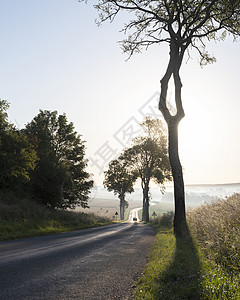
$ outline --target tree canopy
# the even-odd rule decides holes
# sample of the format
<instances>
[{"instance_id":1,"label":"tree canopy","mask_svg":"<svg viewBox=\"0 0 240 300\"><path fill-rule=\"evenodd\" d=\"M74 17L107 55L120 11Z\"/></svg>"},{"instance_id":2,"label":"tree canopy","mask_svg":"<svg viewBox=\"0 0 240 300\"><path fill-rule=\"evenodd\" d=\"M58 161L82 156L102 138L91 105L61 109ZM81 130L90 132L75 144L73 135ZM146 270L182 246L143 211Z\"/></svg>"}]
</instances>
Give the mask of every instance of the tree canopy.
<instances>
[{"instance_id":1,"label":"tree canopy","mask_svg":"<svg viewBox=\"0 0 240 300\"><path fill-rule=\"evenodd\" d=\"M74 129L73 122L68 123L67 119L65 115L58 115L57 111L41 111L31 122L27 124L25 132L34 143L39 159L38 163L32 175L30 183L31 192L44 204L54 208L75 208L76 205L80 205L83 207L88 207L88 195L93 184L93 181L89 179L90 175L86 171L87 161L85 158L85 147L84 142Z\"/></svg>"},{"instance_id":2,"label":"tree canopy","mask_svg":"<svg viewBox=\"0 0 240 300\"><path fill-rule=\"evenodd\" d=\"M186 228L185 199L184 184L182 169L179 157L178 146L178 127L179 123L185 115L182 103L182 95L181 97L182 84L180 76L180 70L185 52L189 54L191 49L196 49L200 56L200 64L204 64L214 62L215 58L210 56L206 49L205 40L213 41L223 40L229 33L235 38L240 35L240 4L239 0L162 0L158 1L150 0L99 0L95 7L99 13L99 17L98 24L108 21L112 22L121 12L129 12L129 16L126 16L122 31L128 36L120 42L124 52L128 53L130 57L135 53L140 52L142 48L148 49L148 47L155 44L168 43L170 48L168 65L165 73L161 81L161 89L159 107L168 125L168 134L169 156L174 183L174 191L175 209L174 226L175 232L183 233ZM175 88L175 99L176 113L173 115L166 104L169 80L173 77Z\"/></svg>"},{"instance_id":3,"label":"tree canopy","mask_svg":"<svg viewBox=\"0 0 240 300\"><path fill-rule=\"evenodd\" d=\"M152 45L164 42L171 44L174 39L184 52L190 46L196 49L199 53L203 64L212 61L212 59L207 52L204 42L204 38L219 40L226 38L227 31L236 37L240 34L240 8L239 1L235 0L190 0L186 1L178 0L147 1L137 0L101 0L94 6L99 12L99 17L98 24L108 20L112 22L117 15L123 11L127 11L135 17L125 20L122 31L128 34L128 37L120 42L124 51L131 55L139 51L143 48L147 48Z\"/></svg>"},{"instance_id":4,"label":"tree canopy","mask_svg":"<svg viewBox=\"0 0 240 300\"><path fill-rule=\"evenodd\" d=\"M157 184L163 187L165 182L171 179L171 173L169 161L168 157L167 144L166 134L162 122L158 119L154 119L150 117L146 117L144 121L141 123L142 133L141 135L133 140L133 146L126 149L124 151L120 157L123 161L125 161L128 167L141 181L141 185L143 193L143 206L142 219L145 221L149 221L149 203L150 199L149 195L150 187L150 183L151 179Z\"/></svg>"},{"instance_id":5,"label":"tree canopy","mask_svg":"<svg viewBox=\"0 0 240 300\"><path fill-rule=\"evenodd\" d=\"M19 193L23 189L23 185L30 180L30 176L36 165L38 158L35 150L33 146L30 141L24 133L16 129L12 124L8 122L8 117L7 110L9 107L9 103L4 100L0 100L0 171L0 189L10 189L14 190Z\"/></svg>"},{"instance_id":6,"label":"tree canopy","mask_svg":"<svg viewBox=\"0 0 240 300\"><path fill-rule=\"evenodd\" d=\"M124 218L124 212L126 207L128 207L128 203L125 199L126 193L131 193L134 191L133 186L137 178L136 173L132 172L130 172L126 166L127 162L123 160L119 159L115 159L110 162L108 170L104 172L105 178L103 183L105 187L106 187L108 191L113 191L115 196L116 194L120 200L120 219L123 220Z\"/></svg>"}]
</instances>

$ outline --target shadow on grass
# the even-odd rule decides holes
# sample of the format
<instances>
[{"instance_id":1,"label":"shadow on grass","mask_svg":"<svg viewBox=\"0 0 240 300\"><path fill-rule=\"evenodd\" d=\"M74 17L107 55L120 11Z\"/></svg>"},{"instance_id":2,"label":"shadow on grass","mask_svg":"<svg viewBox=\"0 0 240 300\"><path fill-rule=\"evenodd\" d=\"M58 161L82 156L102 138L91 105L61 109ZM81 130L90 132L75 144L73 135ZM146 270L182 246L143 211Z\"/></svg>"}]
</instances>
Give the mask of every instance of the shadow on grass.
<instances>
[{"instance_id":1,"label":"shadow on grass","mask_svg":"<svg viewBox=\"0 0 240 300\"><path fill-rule=\"evenodd\" d=\"M155 298L153 299L175 300L182 300L187 299L196 300L201 299L201 265L196 247L195 246L189 230L187 227L185 236L179 235L175 235L176 240L174 257L172 261L169 266L165 269L161 275L160 288Z\"/></svg>"}]
</instances>

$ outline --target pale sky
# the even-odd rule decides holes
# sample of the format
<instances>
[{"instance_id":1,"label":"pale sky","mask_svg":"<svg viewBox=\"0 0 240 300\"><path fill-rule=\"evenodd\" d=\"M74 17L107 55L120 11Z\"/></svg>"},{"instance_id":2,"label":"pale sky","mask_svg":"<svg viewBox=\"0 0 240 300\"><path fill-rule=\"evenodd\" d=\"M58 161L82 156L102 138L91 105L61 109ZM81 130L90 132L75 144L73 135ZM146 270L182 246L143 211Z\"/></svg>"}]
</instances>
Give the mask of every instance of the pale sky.
<instances>
[{"instance_id":1,"label":"pale sky","mask_svg":"<svg viewBox=\"0 0 240 300\"><path fill-rule=\"evenodd\" d=\"M60 114L65 112L69 121L73 122L78 133L82 134L86 144L89 163L88 171L94 174L94 178L98 186L102 184L104 166L125 147L129 144L129 138L138 132L138 125L148 113L160 114L156 108L160 86L159 82L164 73L168 59L168 45L153 46L141 54L136 55L126 62L127 56L123 54L117 42L124 37L120 31L124 22L124 16L118 18L112 24L106 23L99 27L93 22L98 13L92 8L93 0L86 5L75 0L0 0L0 39L1 43L0 58L0 98L10 101L9 119L21 129L38 114L39 109L57 110ZM235 43L229 38L223 42L209 44L209 50L217 59L217 63L200 69L198 58L194 52L189 60L185 59L181 72L183 87L183 104L186 115L179 128L180 157L184 172L185 184L211 184L240 182L240 121L239 117L240 105L239 81L240 75L240 42ZM173 92L169 91L169 97L173 96Z\"/></svg>"}]
</instances>

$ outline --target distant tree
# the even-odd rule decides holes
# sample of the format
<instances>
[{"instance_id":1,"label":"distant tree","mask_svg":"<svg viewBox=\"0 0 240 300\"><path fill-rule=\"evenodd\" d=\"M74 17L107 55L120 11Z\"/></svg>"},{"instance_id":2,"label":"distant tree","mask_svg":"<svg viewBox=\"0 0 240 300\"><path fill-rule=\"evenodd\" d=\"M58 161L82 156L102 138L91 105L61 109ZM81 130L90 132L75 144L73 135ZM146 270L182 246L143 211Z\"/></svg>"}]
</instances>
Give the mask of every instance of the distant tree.
<instances>
[{"instance_id":1,"label":"distant tree","mask_svg":"<svg viewBox=\"0 0 240 300\"><path fill-rule=\"evenodd\" d=\"M8 117L7 110L9 107L9 103L4 100L0 100L0 189L6 189L11 190L18 193L23 193L24 184L30 180L30 174L34 169L36 165L37 159L37 155L32 144L24 133L16 129L12 124L8 122Z\"/></svg>"},{"instance_id":2,"label":"distant tree","mask_svg":"<svg viewBox=\"0 0 240 300\"><path fill-rule=\"evenodd\" d=\"M151 0L99 0L95 6L99 13L99 24L107 20L112 22L118 14L124 11L131 13L133 18L128 17L124 24L123 32L128 34L128 38L123 40L121 44L124 52L128 53L130 57L135 53L140 52L142 48L148 49L149 46L164 42L168 43L170 48L169 57L169 61L166 72L161 80L161 90L159 108L168 124L169 154L174 182L175 216L174 219L174 228L176 233L185 233L186 224L184 183L178 148L178 126L180 122L185 115L182 103L181 91L182 87L180 75L180 70L185 53L189 54L189 49L196 49L200 56L200 63L203 65L209 63L214 62L215 58L210 56L206 50L205 40L223 40L228 34L232 34L234 38L240 36L240 0L234 0L165 0L157 1ZM175 88L175 95L176 113L172 114L166 103L169 81L173 77Z\"/></svg>"},{"instance_id":3,"label":"distant tree","mask_svg":"<svg viewBox=\"0 0 240 300\"><path fill-rule=\"evenodd\" d=\"M25 131L35 144L36 149L39 159L37 166L31 177L30 186L32 192L38 200L49 207L65 209L70 208L74 208L78 205L84 207L88 207L88 201L90 190L93 185L93 181L89 179L90 175L86 171L87 161L85 158L85 146L81 138L74 129L74 125L71 121L69 124L65 115L60 115L55 111L41 111L26 127Z\"/></svg>"},{"instance_id":4,"label":"distant tree","mask_svg":"<svg viewBox=\"0 0 240 300\"><path fill-rule=\"evenodd\" d=\"M143 201L142 220L149 222L149 205L150 199L149 195L150 187L150 183L151 179L157 184L163 187L165 182L171 179L171 171L168 156L167 145L167 141L163 126L160 120L148 117L140 124L143 130L143 134L133 140L133 146L126 149L120 157L124 161L126 161L129 169L134 173L136 173L138 178L140 178L143 195Z\"/></svg>"},{"instance_id":5,"label":"distant tree","mask_svg":"<svg viewBox=\"0 0 240 300\"><path fill-rule=\"evenodd\" d=\"M124 216L125 210L128 206L128 202L124 199L127 193L131 193L134 191L133 186L136 180L136 173L130 172L125 168L126 164L127 163L123 160L115 159L110 162L108 171L104 171L105 178L103 183L105 188L106 187L108 191L113 191L114 195L118 195L118 197L120 200L120 219L124 221Z\"/></svg>"}]
</instances>

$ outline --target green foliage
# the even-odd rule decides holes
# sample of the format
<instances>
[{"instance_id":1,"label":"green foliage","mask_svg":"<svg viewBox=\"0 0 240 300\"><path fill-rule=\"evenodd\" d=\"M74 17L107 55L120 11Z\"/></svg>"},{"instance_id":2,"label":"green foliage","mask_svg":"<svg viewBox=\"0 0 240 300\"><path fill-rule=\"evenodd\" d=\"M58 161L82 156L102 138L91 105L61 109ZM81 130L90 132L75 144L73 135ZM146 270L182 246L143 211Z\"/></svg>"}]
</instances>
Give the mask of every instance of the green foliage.
<instances>
[{"instance_id":1,"label":"green foliage","mask_svg":"<svg viewBox=\"0 0 240 300\"><path fill-rule=\"evenodd\" d=\"M9 103L5 100L0 100L0 127L1 125L0 129L2 130L4 129L5 131L7 127L8 128L9 125L7 120L8 118L7 111L9 107Z\"/></svg>"},{"instance_id":2,"label":"green foliage","mask_svg":"<svg viewBox=\"0 0 240 300\"><path fill-rule=\"evenodd\" d=\"M30 142L26 135L21 131L17 130L13 125L8 122L8 116L6 111L9 106L8 102L0 99L0 171L1 169L0 178L0 189L11 189L19 192L23 188L23 184L30 180L30 174L34 169L36 165L37 159L37 155L32 144Z\"/></svg>"},{"instance_id":3,"label":"green foliage","mask_svg":"<svg viewBox=\"0 0 240 300\"><path fill-rule=\"evenodd\" d=\"M94 181L89 180L89 175L85 170L87 163L85 159L85 146L79 135L74 130L73 122L68 123L65 115L58 115L56 111L52 112L48 111L42 111L28 124L24 130L18 130L11 124L8 121L7 109L9 108L9 102L0 99L0 190L10 190L23 196L29 193L39 202L53 208L74 208L77 204L87 208L88 196Z\"/></svg>"},{"instance_id":4,"label":"green foliage","mask_svg":"<svg viewBox=\"0 0 240 300\"><path fill-rule=\"evenodd\" d=\"M127 149L121 154L120 159L126 162L126 165L131 172L135 174L141 180L141 184L143 192L143 221L149 221L149 187L151 178L155 183L161 186L163 192L164 184L166 181L171 180L171 170L168 157L167 144L165 130L160 120L151 118L152 117L146 117L141 125L143 133L138 137L133 140L133 146Z\"/></svg>"},{"instance_id":5,"label":"green foliage","mask_svg":"<svg viewBox=\"0 0 240 300\"><path fill-rule=\"evenodd\" d=\"M110 162L108 171L104 172L105 178L103 183L105 187L106 187L108 191L113 191L116 196L117 194L120 200L120 217L122 221L124 218L124 210L128 207L128 203L125 199L125 198L126 193L131 193L134 191L133 186L137 178L136 173L129 171L126 167L126 161L118 159L116 159Z\"/></svg>"},{"instance_id":6,"label":"green foliage","mask_svg":"<svg viewBox=\"0 0 240 300\"><path fill-rule=\"evenodd\" d=\"M116 16L126 11L130 13L132 17L125 20L122 31L129 36L120 42L123 50L131 56L135 53L139 53L143 49L148 49L149 46L165 42L170 43L174 40L183 49L191 48L196 49L200 56L200 62L202 65L214 62L215 58L210 56L206 49L204 39L219 41L226 37L226 33L230 33L235 37L240 35L240 6L239 1L226 0L222 1L216 0L211 1L207 0L183 1L140 1L126 0L110 1L100 0L94 7L98 10L99 14L98 25L108 20L112 22Z\"/></svg>"},{"instance_id":7,"label":"green foliage","mask_svg":"<svg viewBox=\"0 0 240 300\"><path fill-rule=\"evenodd\" d=\"M105 178L103 183L104 185L108 190L109 191L113 191L116 196L117 194L120 198L127 193L131 193L134 191L133 186L134 183L136 179L136 174L129 172L126 168L126 162L122 160L116 159L110 162L108 171L104 172Z\"/></svg>"},{"instance_id":8,"label":"green foliage","mask_svg":"<svg viewBox=\"0 0 240 300\"><path fill-rule=\"evenodd\" d=\"M134 171L141 180L143 186L146 182L147 184L151 178L159 185L163 185L166 180L171 180L171 174L169 161L168 157L167 142L166 137L165 130L160 120L147 117L141 124L143 134L133 140L133 146L125 150L120 158L128 162L128 166Z\"/></svg>"},{"instance_id":9,"label":"green foliage","mask_svg":"<svg viewBox=\"0 0 240 300\"><path fill-rule=\"evenodd\" d=\"M53 112L40 110L40 112L26 127L25 132L35 145L39 160L37 166L32 175L30 183L31 192L40 202L50 207L63 209L70 208L74 208L77 204L87 208L88 195L93 184L93 181L89 180L89 175L85 170L88 162L84 159L85 153L85 146L79 135L74 130L73 122L68 123L67 119L65 115L58 115L56 111Z\"/></svg>"}]
</instances>

